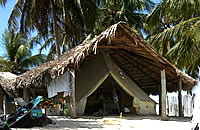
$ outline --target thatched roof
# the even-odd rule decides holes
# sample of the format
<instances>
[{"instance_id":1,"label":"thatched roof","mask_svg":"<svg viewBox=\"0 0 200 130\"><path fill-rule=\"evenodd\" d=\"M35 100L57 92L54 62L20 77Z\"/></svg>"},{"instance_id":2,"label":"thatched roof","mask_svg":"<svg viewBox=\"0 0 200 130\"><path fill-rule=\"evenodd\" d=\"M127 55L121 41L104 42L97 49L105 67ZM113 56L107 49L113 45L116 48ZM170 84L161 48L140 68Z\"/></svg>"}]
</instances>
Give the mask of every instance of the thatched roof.
<instances>
[{"instance_id":1,"label":"thatched roof","mask_svg":"<svg viewBox=\"0 0 200 130\"><path fill-rule=\"evenodd\" d=\"M15 87L14 83L16 80L16 79L18 76L9 72L0 72L0 87L3 92L7 94L11 97L13 97L15 94L15 90L14 85Z\"/></svg>"},{"instance_id":2,"label":"thatched roof","mask_svg":"<svg viewBox=\"0 0 200 130\"><path fill-rule=\"evenodd\" d=\"M197 84L197 80L196 80L184 73L179 70L168 61L155 52L155 50L149 45L135 32L124 23L120 22L114 25L113 25L99 35L92 39L87 41L72 49L63 54L62 56L52 61L43 64L23 74L17 78L17 88L28 87L36 87L47 86L52 79L58 77L70 68L74 68L78 69L79 66L84 60L98 52L99 47L104 51L109 54L113 61L139 86L147 93L158 94L158 88L160 85L160 70L165 69L167 77L167 91L174 91L178 90L178 82L180 78L182 79L184 84L183 89L189 89L191 90L193 86Z\"/></svg>"}]
</instances>

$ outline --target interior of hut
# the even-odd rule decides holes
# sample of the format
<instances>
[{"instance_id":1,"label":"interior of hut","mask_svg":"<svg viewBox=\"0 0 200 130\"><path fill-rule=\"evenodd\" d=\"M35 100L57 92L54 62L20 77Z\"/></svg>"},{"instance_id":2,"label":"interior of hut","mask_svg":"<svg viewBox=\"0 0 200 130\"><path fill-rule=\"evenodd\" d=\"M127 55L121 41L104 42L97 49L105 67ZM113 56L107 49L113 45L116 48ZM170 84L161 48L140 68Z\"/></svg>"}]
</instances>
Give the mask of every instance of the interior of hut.
<instances>
[{"instance_id":1,"label":"interior of hut","mask_svg":"<svg viewBox=\"0 0 200 130\"><path fill-rule=\"evenodd\" d=\"M109 76L101 85L101 86L96 89L87 99L87 102L85 111L85 115L92 115L96 116L101 115L119 115L120 111L121 112L129 114L135 114L135 112L132 106L133 98L134 97L129 96L116 82L112 77L113 76Z\"/></svg>"}]
</instances>

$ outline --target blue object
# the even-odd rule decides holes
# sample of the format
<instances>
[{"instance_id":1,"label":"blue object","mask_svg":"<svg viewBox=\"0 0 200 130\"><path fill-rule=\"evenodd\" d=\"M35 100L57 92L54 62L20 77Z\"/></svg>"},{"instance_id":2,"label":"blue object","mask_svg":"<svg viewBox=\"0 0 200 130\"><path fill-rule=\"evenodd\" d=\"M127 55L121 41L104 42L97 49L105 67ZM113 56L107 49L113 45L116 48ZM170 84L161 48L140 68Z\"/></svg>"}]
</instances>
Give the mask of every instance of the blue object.
<instances>
[{"instance_id":1,"label":"blue object","mask_svg":"<svg viewBox=\"0 0 200 130\"><path fill-rule=\"evenodd\" d=\"M16 117L16 121L20 120L22 118L27 114L30 112L32 112L32 111L43 99L43 97L41 96L36 97L38 98L33 99L30 103L34 104L33 105L32 108L28 110L25 108L18 109L17 112L18 113L22 111L25 113L23 115L18 117L17 119ZM35 113L37 113L36 111ZM39 113L39 112L38 111L38 113ZM42 115L42 112L41 113ZM38 116L39 116L39 115L38 114Z\"/></svg>"},{"instance_id":2,"label":"blue object","mask_svg":"<svg viewBox=\"0 0 200 130\"><path fill-rule=\"evenodd\" d=\"M32 100L31 103L35 104L33 106L33 108L37 106L43 99L43 97L42 96L38 96L38 97Z\"/></svg>"},{"instance_id":3,"label":"blue object","mask_svg":"<svg viewBox=\"0 0 200 130\"><path fill-rule=\"evenodd\" d=\"M33 108L33 110L31 112L32 118L38 118L42 117L43 113L42 115L42 110L38 107L37 107Z\"/></svg>"}]
</instances>

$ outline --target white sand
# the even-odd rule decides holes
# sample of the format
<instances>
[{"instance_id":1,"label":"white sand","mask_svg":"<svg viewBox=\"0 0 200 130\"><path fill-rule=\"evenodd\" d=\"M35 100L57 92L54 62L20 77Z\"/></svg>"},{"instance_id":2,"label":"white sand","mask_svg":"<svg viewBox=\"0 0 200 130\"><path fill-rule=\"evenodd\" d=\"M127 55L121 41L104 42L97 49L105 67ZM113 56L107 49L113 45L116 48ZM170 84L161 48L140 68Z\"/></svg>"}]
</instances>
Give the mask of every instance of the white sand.
<instances>
[{"instance_id":1,"label":"white sand","mask_svg":"<svg viewBox=\"0 0 200 130\"><path fill-rule=\"evenodd\" d=\"M168 119L171 121L162 121L161 122L160 117L156 116L155 117L151 116L140 116L126 117L122 117L124 118L120 119L117 117L106 117L102 118L94 117L85 117L74 119L72 119L64 117L54 117L49 117L57 122L57 124L55 125L48 125L44 127L37 127L31 128L31 130L58 130L56 129L63 130L96 130L103 129L108 130L106 129L119 130L125 130L129 129L134 130L180 130L191 130L191 126L190 119L188 118L172 118ZM18 128L14 129L11 130L30 130L30 129Z\"/></svg>"}]
</instances>

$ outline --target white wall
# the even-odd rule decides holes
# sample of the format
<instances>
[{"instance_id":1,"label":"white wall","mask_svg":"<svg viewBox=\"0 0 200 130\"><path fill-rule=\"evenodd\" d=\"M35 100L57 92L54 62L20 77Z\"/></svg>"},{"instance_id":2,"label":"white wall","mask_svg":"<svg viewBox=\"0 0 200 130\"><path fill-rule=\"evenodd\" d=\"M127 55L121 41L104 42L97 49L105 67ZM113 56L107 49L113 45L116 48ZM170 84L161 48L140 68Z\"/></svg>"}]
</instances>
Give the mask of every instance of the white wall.
<instances>
[{"instance_id":1,"label":"white wall","mask_svg":"<svg viewBox=\"0 0 200 130\"><path fill-rule=\"evenodd\" d=\"M135 97L134 96L133 105L134 109L135 108L138 115L156 115L155 103L151 102L142 101Z\"/></svg>"}]
</instances>

